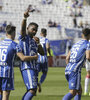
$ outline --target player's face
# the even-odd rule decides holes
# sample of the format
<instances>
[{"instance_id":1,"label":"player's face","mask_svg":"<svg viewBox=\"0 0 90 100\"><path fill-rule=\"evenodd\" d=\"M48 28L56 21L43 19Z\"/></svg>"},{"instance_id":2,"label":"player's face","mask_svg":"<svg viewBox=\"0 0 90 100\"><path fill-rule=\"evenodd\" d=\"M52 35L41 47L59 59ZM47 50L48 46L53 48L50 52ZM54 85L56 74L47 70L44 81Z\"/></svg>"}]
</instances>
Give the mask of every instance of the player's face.
<instances>
[{"instance_id":1,"label":"player's face","mask_svg":"<svg viewBox=\"0 0 90 100\"><path fill-rule=\"evenodd\" d=\"M38 29L37 28L35 25L32 25L28 27L28 34L32 39L33 37L34 36L35 36L37 32Z\"/></svg>"}]
</instances>

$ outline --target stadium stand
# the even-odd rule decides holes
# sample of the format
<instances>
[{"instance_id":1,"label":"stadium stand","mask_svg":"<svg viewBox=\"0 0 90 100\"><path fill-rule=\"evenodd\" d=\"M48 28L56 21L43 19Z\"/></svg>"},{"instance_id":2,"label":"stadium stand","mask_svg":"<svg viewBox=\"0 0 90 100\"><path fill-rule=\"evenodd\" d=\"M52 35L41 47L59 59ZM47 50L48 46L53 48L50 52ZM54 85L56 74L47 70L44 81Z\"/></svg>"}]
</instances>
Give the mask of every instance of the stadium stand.
<instances>
[{"instance_id":1,"label":"stadium stand","mask_svg":"<svg viewBox=\"0 0 90 100\"><path fill-rule=\"evenodd\" d=\"M44 27L48 28L48 37L50 40L61 39L62 37L65 38L68 36L66 35L64 30L65 28L69 28L72 29L73 27L72 23L73 25L72 17L69 16L70 9L71 5L71 0L70 0L67 2L66 2L63 0L54 0L52 4L48 5L43 5L40 1L36 0L3 0L3 6L0 18L0 23L5 22L3 21L7 20L7 23L13 22L12 23L17 26L17 37L20 31L20 29L21 21L23 17L23 13L27 8L29 4L30 4L37 7L39 10L40 8L40 13L35 12L31 14L31 17L30 17L28 22L34 21L38 23L39 25L39 29L41 28ZM81 20L82 20L84 24L87 20L89 24L90 22L90 13L87 12L90 10L90 6L86 7L88 6L83 6L83 8L81 8L82 12L83 12L83 16L82 18L78 17L77 20L77 24L79 24ZM63 34L61 35L60 36L58 29L52 28L52 29L50 28L49 30L48 25L48 23L49 19L50 19L56 22L61 24L62 28L61 33ZM51 34L53 34L52 36L51 38ZM40 30L38 32L39 34Z\"/></svg>"}]
</instances>

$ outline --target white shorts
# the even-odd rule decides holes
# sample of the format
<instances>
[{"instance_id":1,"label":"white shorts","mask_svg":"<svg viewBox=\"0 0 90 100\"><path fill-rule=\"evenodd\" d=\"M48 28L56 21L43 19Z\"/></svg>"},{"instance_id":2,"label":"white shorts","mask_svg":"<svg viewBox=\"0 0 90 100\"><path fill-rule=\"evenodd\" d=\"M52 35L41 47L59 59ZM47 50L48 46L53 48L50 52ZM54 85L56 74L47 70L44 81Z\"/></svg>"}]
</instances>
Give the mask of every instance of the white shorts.
<instances>
[{"instance_id":1,"label":"white shorts","mask_svg":"<svg viewBox=\"0 0 90 100\"><path fill-rule=\"evenodd\" d=\"M87 59L86 62L86 71L90 71L90 63Z\"/></svg>"}]
</instances>

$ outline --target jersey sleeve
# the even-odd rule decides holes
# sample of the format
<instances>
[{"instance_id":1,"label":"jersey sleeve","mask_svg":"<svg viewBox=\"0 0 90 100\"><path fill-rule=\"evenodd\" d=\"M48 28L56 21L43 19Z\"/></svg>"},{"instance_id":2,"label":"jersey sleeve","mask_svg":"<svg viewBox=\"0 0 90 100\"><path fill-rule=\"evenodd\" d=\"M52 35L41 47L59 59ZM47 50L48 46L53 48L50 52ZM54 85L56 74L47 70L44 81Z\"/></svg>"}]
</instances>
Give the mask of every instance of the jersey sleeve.
<instances>
[{"instance_id":1,"label":"jersey sleeve","mask_svg":"<svg viewBox=\"0 0 90 100\"><path fill-rule=\"evenodd\" d=\"M27 38L29 36L25 35L24 37L21 35L20 34L18 40L21 40Z\"/></svg>"},{"instance_id":2,"label":"jersey sleeve","mask_svg":"<svg viewBox=\"0 0 90 100\"><path fill-rule=\"evenodd\" d=\"M16 49L16 53L21 52L22 52L22 50L19 44L18 46L17 44Z\"/></svg>"},{"instance_id":3,"label":"jersey sleeve","mask_svg":"<svg viewBox=\"0 0 90 100\"><path fill-rule=\"evenodd\" d=\"M90 50L90 41L87 45L87 49L85 50Z\"/></svg>"},{"instance_id":4,"label":"jersey sleeve","mask_svg":"<svg viewBox=\"0 0 90 100\"><path fill-rule=\"evenodd\" d=\"M46 38L46 43L50 44L49 43L49 40L47 39Z\"/></svg>"}]
</instances>

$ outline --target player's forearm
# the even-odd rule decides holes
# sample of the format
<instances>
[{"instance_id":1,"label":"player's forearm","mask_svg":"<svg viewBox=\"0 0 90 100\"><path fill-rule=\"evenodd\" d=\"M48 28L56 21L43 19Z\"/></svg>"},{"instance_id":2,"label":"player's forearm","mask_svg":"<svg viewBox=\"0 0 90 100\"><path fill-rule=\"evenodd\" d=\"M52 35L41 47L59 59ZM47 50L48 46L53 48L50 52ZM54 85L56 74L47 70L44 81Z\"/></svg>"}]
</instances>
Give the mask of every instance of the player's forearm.
<instances>
[{"instance_id":1,"label":"player's forearm","mask_svg":"<svg viewBox=\"0 0 90 100\"><path fill-rule=\"evenodd\" d=\"M24 36L26 35L26 23L27 19L25 19L27 18L23 19L21 27L21 35Z\"/></svg>"},{"instance_id":2,"label":"player's forearm","mask_svg":"<svg viewBox=\"0 0 90 100\"><path fill-rule=\"evenodd\" d=\"M29 11L27 10L24 14L24 18L22 22L21 29L21 35L24 36L26 35L26 26L27 22L26 24L27 19L29 16Z\"/></svg>"},{"instance_id":3,"label":"player's forearm","mask_svg":"<svg viewBox=\"0 0 90 100\"><path fill-rule=\"evenodd\" d=\"M38 56L36 55L34 56L24 56L23 61L37 60L38 58Z\"/></svg>"},{"instance_id":4,"label":"player's forearm","mask_svg":"<svg viewBox=\"0 0 90 100\"><path fill-rule=\"evenodd\" d=\"M18 52L17 55L22 61L25 61L36 60L38 59L38 55L32 56L23 56L25 55L21 52Z\"/></svg>"}]
</instances>

